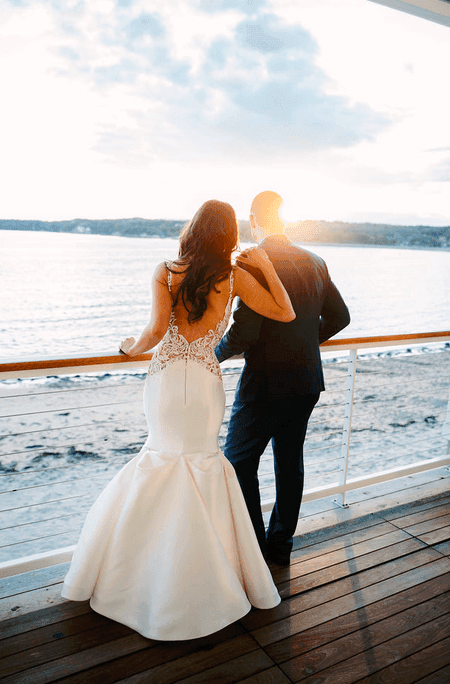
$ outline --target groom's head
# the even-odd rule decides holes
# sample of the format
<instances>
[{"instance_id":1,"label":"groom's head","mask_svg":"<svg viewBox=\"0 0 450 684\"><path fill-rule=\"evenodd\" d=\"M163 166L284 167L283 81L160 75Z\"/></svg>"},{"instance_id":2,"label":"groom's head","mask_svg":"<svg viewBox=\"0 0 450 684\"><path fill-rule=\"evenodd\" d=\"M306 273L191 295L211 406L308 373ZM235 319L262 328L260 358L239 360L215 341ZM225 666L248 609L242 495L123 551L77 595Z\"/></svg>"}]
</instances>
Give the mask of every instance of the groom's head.
<instances>
[{"instance_id":1,"label":"groom's head","mask_svg":"<svg viewBox=\"0 0 450 684\"><path fill-rule=\"evenodd\" d=\"M269 235L282 235L284 232L284 223L280 217L279 211L283 201L281 197L278 193L271 191L265 191L258 194L254 199L251 206L250 221L254 237L259 242Z\"/></svg>"}]
</instances>

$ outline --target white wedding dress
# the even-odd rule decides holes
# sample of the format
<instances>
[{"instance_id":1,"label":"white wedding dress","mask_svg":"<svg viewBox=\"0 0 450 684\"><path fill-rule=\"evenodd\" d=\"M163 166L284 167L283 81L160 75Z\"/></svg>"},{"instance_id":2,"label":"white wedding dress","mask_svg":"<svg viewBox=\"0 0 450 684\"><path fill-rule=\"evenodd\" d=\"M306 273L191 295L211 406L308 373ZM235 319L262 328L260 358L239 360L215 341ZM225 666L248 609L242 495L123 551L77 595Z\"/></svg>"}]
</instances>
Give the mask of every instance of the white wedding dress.
<instances>
[{"instance_id":1,"label":"white wedding dress","mask_svg":"<svg viewBox=\"0 0 450 684\"><path fill-rule=\"evenodd\" d=\"M124 466L102 492L88 514L62 590L62 597L79 601L89 599L95 611L129 626L146 637L159 640L181 640L201 637L221 629L245 615L252 606L265 609L275 607L281 600L260 550L234 469L218 448L218 434L224 416L225 398L220 368L213 351L225 330L231 313L232 275L229 300L222 321L204 336L190 343L179 333L173 310L167 332L154 353L144 388L144 408L150 433L140 453Z\"/></svg>"}]
</instances>

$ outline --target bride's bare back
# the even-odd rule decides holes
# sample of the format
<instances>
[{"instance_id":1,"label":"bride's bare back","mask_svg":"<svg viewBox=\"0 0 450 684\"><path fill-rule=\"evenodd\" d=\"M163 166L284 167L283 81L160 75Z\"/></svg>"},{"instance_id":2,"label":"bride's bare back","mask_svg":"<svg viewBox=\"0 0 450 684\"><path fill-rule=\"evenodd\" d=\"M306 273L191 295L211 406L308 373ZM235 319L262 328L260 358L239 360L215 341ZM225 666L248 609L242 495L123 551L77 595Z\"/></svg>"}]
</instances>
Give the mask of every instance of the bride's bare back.
<instances>
[{"instance_id":1,"label":"bride's bare back","mask_svg":"<svg viewBox=\"0 0 450 684\"><path fill-rule=\"evenodd\" d=\"M203 337L211 330L215 330L218 324L223 320L230 295L231 280L228 276L226 279L216 285L217 293L212 287L207 297L207 307L201 319L193 323L189 323L188 318L189 312L183 303L181 295L178 298L177 304L173 308L175 319L175 323L178 327L178 331L189 343L199 338ZM182 273L183 267L176 264L170 264L170 268L172 272L171 283L171 292L175 300L184 277ZM170 277L168 271L167 276L168 281Z\"/></svg>"}]
</instances>

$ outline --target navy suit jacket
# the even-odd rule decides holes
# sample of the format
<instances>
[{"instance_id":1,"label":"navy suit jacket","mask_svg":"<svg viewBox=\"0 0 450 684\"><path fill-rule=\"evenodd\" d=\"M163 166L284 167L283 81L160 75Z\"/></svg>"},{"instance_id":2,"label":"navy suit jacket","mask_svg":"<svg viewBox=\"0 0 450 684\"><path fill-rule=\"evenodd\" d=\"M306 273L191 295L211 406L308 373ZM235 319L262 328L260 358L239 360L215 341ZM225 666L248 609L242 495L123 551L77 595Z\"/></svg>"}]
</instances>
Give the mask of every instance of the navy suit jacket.
<instances>
[{"instance_id":1,"label":"navy suit jacket","mask_svg":"<svg viewBox=\"0 0 450 684\"><path fill-rule=\"evenodd\" d=\"M268 237L259 245L265 250L290 297L296 316L295 320L288 323L274 321L254 312L240 298L234 312L232 325L215 350L219 362L238 354L244 353L245 363L236 391L236 400L244 402L283 399L300 395L320 393L324 388L324 382L319 345L349 324L350 316L342 297L330 278L326 264L322 258L291 243L286 239ZM261 281L262 274L253 273Z\"/></svg>"}]
</instances>

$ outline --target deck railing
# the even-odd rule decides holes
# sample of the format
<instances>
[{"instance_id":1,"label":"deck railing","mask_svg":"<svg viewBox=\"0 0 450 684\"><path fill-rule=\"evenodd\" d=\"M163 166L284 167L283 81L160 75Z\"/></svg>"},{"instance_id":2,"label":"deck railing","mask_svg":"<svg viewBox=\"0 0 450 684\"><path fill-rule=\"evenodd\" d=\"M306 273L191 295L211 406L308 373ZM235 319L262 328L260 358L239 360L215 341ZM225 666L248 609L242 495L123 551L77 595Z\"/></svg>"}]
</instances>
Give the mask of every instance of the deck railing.
<instances>
[{"instance_id":1,"label":"deck railing","mask_svg":"<svg viewBox=\"0 0 450 684\"><path fill-rule=\"evenodd\" d=\"M0 381L24 379L25 383L1 382L0 441L0 554L0 577L54 564L70 559L86 510L115 471L123 465L145 440L145 424L140 409L143 380L150 356L145 354L131 360L122 354L101 353L88 355L0 362ZM346 497L351 491L450 464L450 331L331 340L322 345L327 391L323 393L310 421L305 449L306 485L303 502L333 496L338 504L347 506ZM272 459L269 446L261 461L260 474L263 509L269 511L273 504L274 492ZM243 362L235 361L223 371L227 404L220 440L223 444L235 384ZM415 354L415 348L431 345L427 351L432 351L439 346L439 374L427 353ZM60 387L64 376L70 379L71 387ZM47 377L44 385L37 379Z\"/></svg>"}]
</instances>

